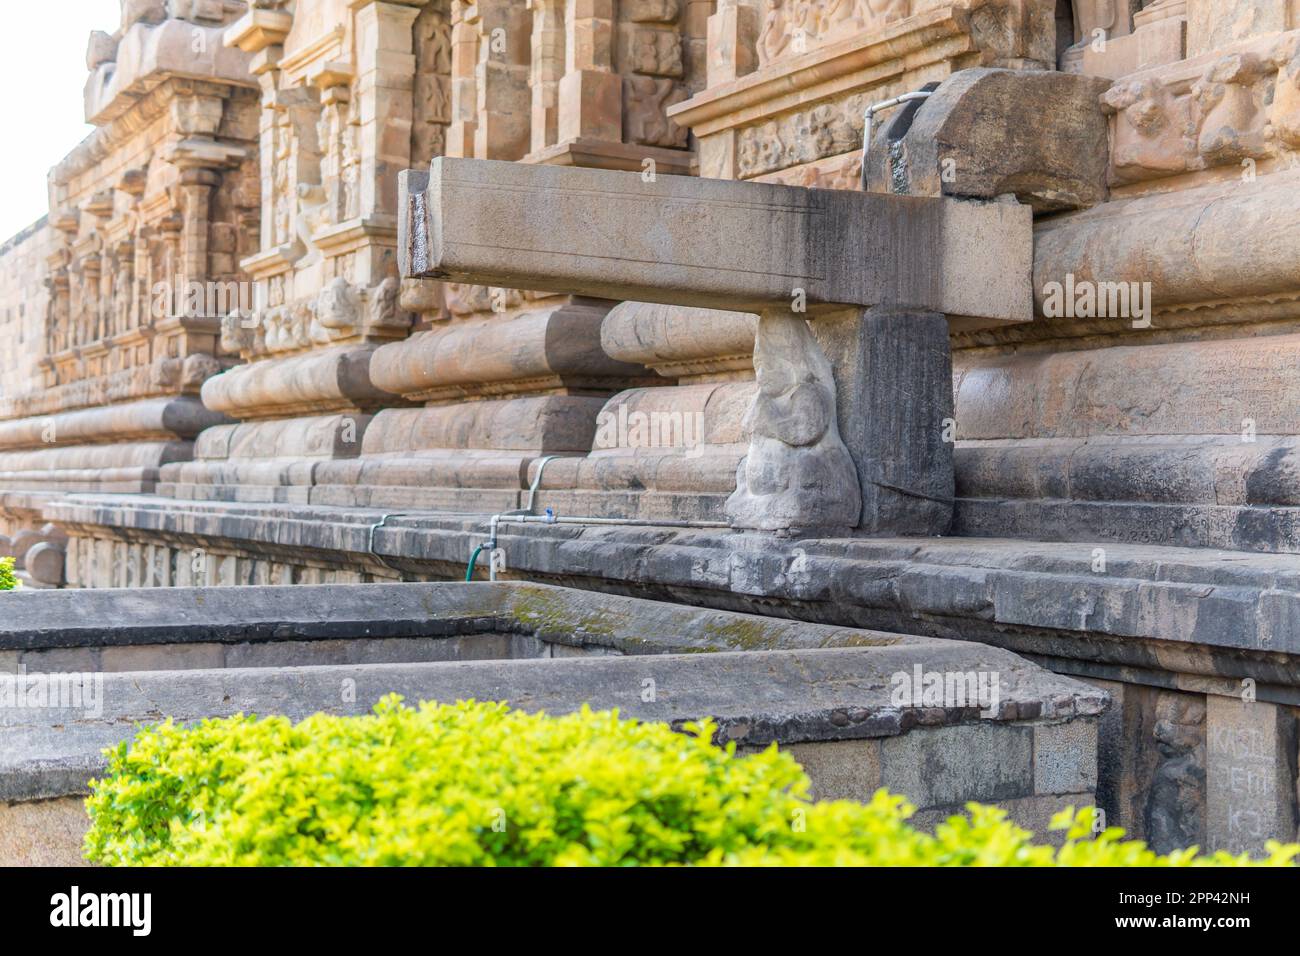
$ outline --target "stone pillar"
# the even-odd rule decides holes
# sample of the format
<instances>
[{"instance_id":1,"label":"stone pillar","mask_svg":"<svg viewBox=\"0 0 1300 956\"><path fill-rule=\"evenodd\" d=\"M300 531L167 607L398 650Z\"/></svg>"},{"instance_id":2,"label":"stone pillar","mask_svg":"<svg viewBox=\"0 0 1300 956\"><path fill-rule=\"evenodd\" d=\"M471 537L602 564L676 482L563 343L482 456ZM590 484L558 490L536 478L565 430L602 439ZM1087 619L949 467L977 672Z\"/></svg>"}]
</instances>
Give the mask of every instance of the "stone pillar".
<instances>
[{"instance_id":1,"label":"stone pillar","mask_svg":"<svg viewBox=\"0 0 1300 956\"><path fill-rule=\"evenodd\" d=\"M96 253L89 253L81 262L83 293L81 321L78 337L74 344L85 347L90 357L102 356L106 350L103 345L97 345L103 334L102 320L103 314L100 304L100 281L102 277L102 256ZM94 375L99 372L92 369Z\"/></svg>"},{"instance_id":2,"label":"stone pillar","mask_svg":"<svg viewBox=\"0 0 1300 956\"><path fill-rule=\"evenodd\" d=\"M451 96L451 122L449 126L445 154L452 157L472 158L474 154L477 94L475 88L478 53L478 34L475 14L470 13L473 8L461 0L453 0L452 11Z\"/></svg>"},{"instance_id":3,"label":"stone pillar","mask_svg":"<svg viewBox=\"0 0 1300 956\"><path fill-rule=\"evenodd\" d=\"M272 195L275 187L276 165L276 134L277 114L273 107L279 83L279 71L276 67L283 47L276 45L258 52L253 69L261 88L261 108L258 115L259 137L260 187L262 195ZM284 240L276 234L276 217L273 213L260 216L259 229L259 249L271 249Z\"/></svg>"},{"instance_id":4,"label":"stone pillar","mask_svg":"<svg viewBox=\"0 0 1300 956\"><path fill-rule=\"evenodd\" d=\"M205 282L209 276L207 253L209 221L209 201L212 190L220 181L219 175L211 169L199 168L186 168L181 175L181 190L183 198L183 215L181 279L185 282Z\"/></svg>"},{"instance_id":5,"label":"stone pillar","mask_svg":"<svg viewBox=\"0 0 1300 956\"><path fill-rule=\"evenodd\" d=\"M397 202L397 173L409 165L412 121L412 96L415 68L412 28L423 2L377 2L373 0L353 0L355 31L357 107L359 118L358 154L360 166L357 181L359 192L359 216L364 219L395 215Z\"/></svg>"},{"instance_id":6,"label":"stone pillar","mask_svg":"<svg viewBox=\"0 0 1300 956\"><path fill-rule=\"evenodd\" d=\"M474 156L481 159L516 160L527 154L530 143L531 94L529 88L529 52L531 32L531 14L513 0L478 0L475 6L477 10L478 54L474 87L476 98L474 141ZM395 176L391 182L396 190Z\"/></svg>"},{"instance_id":7,"label":"stone pillar","mask_svg":"<svg viewBox=\"0 0 1300 956\"><path fill-rule=\"evenodd\" d=\"M531 123L531 148L534 152L556 144L558 140L559 82L565 72L565 43L564 0L527 0L527 8L533 12L531 71L530 80L532 102Z\"/></svg>"},{"instance_id":8,"label":"stone pillar","mask_svg":"<svg viewBox=\"0 0 1300 956\"><path fill-rule=\"evenodd\" d=\"M216 140L224 114L224 100L215 96L191 94L175 98L170 105L170 116L173 133L179 139L167 149L166 158L180 171L181 211L183 216L180 273L184 281L206 281L210 276L208 256L209 202L213 189L221 183L221 166L233 165L243 158L243 151L221 146Z\"/></svg>"},{"instance_id":9,"label":"stone pillar","mask_svg":"<svg viewBox=\"0 0 1300 956\"><path fill-rule=\"evenodd\" d=\"M559 137L560 141L587 138L617 142L622 141L622 79L613 69L614 0L566 0L566 70L559 87Z\"/></svg>"},{"instance_id":10,"label":"stone pillar","mask_svg":"<svg viewBox=\"0 0 1300 956\"><path fill-rule=\"evenodd\" d=\"M862 501L861 531L871 534L943 535L952 521L954 490L953 394L948 322L943 314L877 307L865 310L849 310L812 322L813 333L834 369L840 434L856 466Z\"/></svg>"},{"instance_id":11,"label":"stone pillar","mask_svg":"<svg viewBox=\"0 0 1300 956\"><path fill-rule=\"evenodd\" d=\"M1296 721L1290 709L1270 703L1241 701L1234 698L1211 696L1207 698L1207 841L1209 850L1261 853L1267 840L1293 841L1297 838L1296 773L1297 750Z\"/></svg>"}]
</instances>

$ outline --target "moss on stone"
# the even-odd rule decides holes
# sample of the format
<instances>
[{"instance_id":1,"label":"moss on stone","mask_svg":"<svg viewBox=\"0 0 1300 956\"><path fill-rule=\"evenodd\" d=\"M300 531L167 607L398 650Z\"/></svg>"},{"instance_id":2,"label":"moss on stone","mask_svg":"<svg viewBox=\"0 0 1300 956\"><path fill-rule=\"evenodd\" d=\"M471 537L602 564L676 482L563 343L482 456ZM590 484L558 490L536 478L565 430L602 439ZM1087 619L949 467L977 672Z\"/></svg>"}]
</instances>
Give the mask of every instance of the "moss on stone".
<instances>
[{"instance_id":1,"label":"moss on stone","mask_svg":"<svg viewBox=\"0 0 1300 956\"><path fill-rule=\"evenodd\" d=\"M613 639L617 633L616 628L606 620L601 620L603 612L592 613L588 611L576 612L570 594L542 588L520 588L512 594L513 600L505 615L528 627L536 635L546 632L560 632L572 635L583 634Z\"/></svg>"}]
</instances>

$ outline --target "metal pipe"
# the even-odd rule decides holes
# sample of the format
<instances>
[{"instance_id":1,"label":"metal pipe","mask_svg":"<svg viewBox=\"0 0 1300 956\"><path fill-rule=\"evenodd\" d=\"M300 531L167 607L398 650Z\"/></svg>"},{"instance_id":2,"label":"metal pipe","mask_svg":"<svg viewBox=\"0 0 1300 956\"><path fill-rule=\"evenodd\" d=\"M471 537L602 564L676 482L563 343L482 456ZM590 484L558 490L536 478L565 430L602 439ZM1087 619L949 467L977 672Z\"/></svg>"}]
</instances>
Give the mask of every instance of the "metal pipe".
<instances>
[{"instance_id":1,"label":"metal pipe","mask_svg":"<svg viewBox=\"0 0 1300 956\"><path fill-rule=\"evenodd\" d=\"M370 555L375 557L386 567L395 570L383 556L377 554L374 550L374 544L375 534L377 530L385 525L387 521L391 518L403 516L406 513L390 513L382 516L381 520L373 524L369 527L367 550Z\"/></svg>"},{"instance_id":2,"label":"metal pipe","mask_svg":"<svg viewBox=\"0 0 1300 956\"><path fill-rule=\"evenodd\" d=\"M465 581L470 581L479 555L486 549L489 556L489 581L496 581L496 566L492 559L492 552L497 549L500 522L564 524L615 525L639 525L655 527L706 528L722 529L731 527L727 522L590 517L556 516L549 508L543 516L531 513L546 464L562 456L551 455L540 458L537 471L528 490L527 504L525 508L495 514L490 517L488 540L474 548L466 570ZM404 516L411 513L388 513L369 527L367 551L387 567L391 567L383 557L374 552L375 531L385 526L389 519Z\"/></svg>"},{"instance_id":3,"label":"metal pipe","mask_svg":"<svg viewBox=\"0 0 1300 956\"><path fill-rule=\"evenodd\" d=\"M543 473L548 463L561 456L553 455L549 455L541 458L538 463L537 471L531 484L528 490L527 504L524 509L525 513L532 514L534 508L535 496L541 482Z\"/></svg>"},{"instance_id":4,"label":"metal pipe","mask_svg":"<svg viewBox=\"0 0 1300 956\"><path fill-rule=\"evenodd\" d=\"M864 125L861 178L862 186L866 189L868 178L867 157L870 146L874 115L878 112L910 102L925 99L931 96L933 91L914 91L871 105L864 111Z\"/></svg>"}]
</instances>

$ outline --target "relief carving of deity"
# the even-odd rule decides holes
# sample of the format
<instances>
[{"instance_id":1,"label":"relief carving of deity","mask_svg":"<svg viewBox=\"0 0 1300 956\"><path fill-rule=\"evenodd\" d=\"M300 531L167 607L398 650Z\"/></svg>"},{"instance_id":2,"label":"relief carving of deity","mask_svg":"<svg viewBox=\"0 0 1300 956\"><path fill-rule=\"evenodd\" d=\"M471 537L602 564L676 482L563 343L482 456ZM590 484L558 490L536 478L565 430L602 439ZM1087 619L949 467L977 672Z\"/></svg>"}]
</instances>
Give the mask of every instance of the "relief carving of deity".
<instances>
[{"instance_id":1,"label":"relief carving of deity","mask_svg":"<svg viewBox=\"0 0 1300 956\"><path fill-rule=\"evenodd\" d=\"M349 220L360 216L360 160L358 142L359 126L352 122L346 122L343 126L341 146L342 180L342 218Z\"/></svg>"},{"instance_id":2,"label":"relief carving of deity","mask_svg":"<svg viewBox=\"0 0 1300 956\"><path fill-rule=\"evenodd\" d=\"M291 225L294 200L291 189L291 171L292 149L288 117L280 117L276 123L273 179L274 197L273 240L276 245L289 242L291 238Z\"/></svg>"},{"instance_id":3,"label":"relief carving of deity","mask_svg":"<svg viewBox=\"0 0 1300 956\"><path fill-rule=\"evenodd\" d=\"M113 302L113 332L118 333L127 331L130 324L130 305L132 280L131 271L128 265L124 264L115 276Z\"/></svg>"}]
</instances>

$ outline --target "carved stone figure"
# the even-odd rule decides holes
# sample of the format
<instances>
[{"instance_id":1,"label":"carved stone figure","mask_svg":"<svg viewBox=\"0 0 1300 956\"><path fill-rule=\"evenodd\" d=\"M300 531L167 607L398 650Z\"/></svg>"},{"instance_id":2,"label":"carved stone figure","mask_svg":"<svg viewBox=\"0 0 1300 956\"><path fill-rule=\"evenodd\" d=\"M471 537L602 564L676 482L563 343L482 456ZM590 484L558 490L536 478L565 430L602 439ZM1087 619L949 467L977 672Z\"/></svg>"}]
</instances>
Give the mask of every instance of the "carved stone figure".
<instances>
[{"instance_id":1,"label":"carved stone figure","mask_svg":"<svg viewBox=\"0 0 1300 956\"><path fill-rule=\"evenodd\" d=\"M345 220L353 219L360 215L360 158L357 141L358 133L358 124L347 120L342 126L340 141L340 158L342 187L340 216Z\"/></svg>"},{"instance_id":2,"label":"carved stone figure","mask_svg":"<svg viewBox=\"0 0 1300 956\"><path fill-rule=\"evenodd\" d=\"M366 321L367 328L377 329L396 328L404 328L408 323L407 317L399 312L399 301L402 285L401 280L394 276L388 276L370 292Z\"/></svg>"},{"instance_id":3,"label":"carved stone figure","mask_svg":"<svg viewBox=\"0 0 1300 956\"><path fill-rule=\"evenodd\" d=\"M735 527L762 530L848 529L857 524L861 506L860 489L855 466L838 433L833 370L813 337L806 320L796 314L767 312L759 317L754 356L758 391L742 425L750 437L749 451L737 469L737 487L725 507Z\"/></svg>"},{"instance_id":4,"label":"carved stone figure","mask_svg":"<svg viewBox=\"0 0 1300 956\"><path fill-rule=\"evenodd\" d=\"M360 301L356 289L343 277L337 276L324 286L315 302L315 322L332 337L354 334L357 330L360 323Z\"/></svg>"},{"instance_id":5,"label":"carved stone figure","mask_svg":"<svg viewBox=\"0 0 1300 956\"><path fill-rule=\"evenodd\" d=\"M161 23L167 17L167 12L165 0L123 0L122 7L122 27L125 31L138 22L153 24Z\"/></svg>"},{"instance_id":6,"label":"carved stone figure","mask_svg":"<svg viewBox=\"0 0 1300 956\"><path fill-rule=\"evenodd\" d=\"M1113 165L1121 181L1141 179L1153 174L1166 174L1184 171L1188 166L1190 143L1188 137L1189 120L1186 103L1178 100L1158 79L1147 79L1125 84L1118 84L1103 95L1102 108L1116 116L1113 138Z\"/></svg>"},{"instance_id":7,"label":"carved stone figure","mask_svg":"<svg viewBox=\"0 0 1300 956\"><path fill-rule=\"evenodd\" d=\"M1289 59L1283 62L1279 68L1270 115L1270 121L1276 136L1282 143L1291 148L1300 148L1300 50Z\"/></svg>"},{"instance_id":8,"label":"carved stone figure","mask_svg":"<svg viewBox=\"0 0 1300 956\"><path fill-rule=\"evenodd\" d=\"M291 165L292 155L291 128L287 116L281 114L276 117L274 133L273 194L274 209L273 232L273 241L277 244L289 242L291 237L292 212L294 205L291 193L292 173Z\"/></svg>"},{"instance_id":9,"label":"carved stone figure","mask_svg":"<svg viewBox=\"0 0 1300 956\"><path fill-rule=\"evenodd\" d=\"M684 72L682 39L677 33L659 29L638 29L633 34L631 49L632 68L637 72L650 75L680 77Z\"/></svg>"},{"instance_id":10,"label":"carved stone figure","mask_svg":"<svg viewBox=\"0 0 1300 956\"><path fill-rule=\"evenodd\" d=\"M625 97L625 136L631 142L662 147L681 148L687 145L687 132L669 119L666 114L667 108L686 99L686 91L672 79L649 76L629 76L624 79Z\"/></svg>"},{"instance_id":11,"label":"carved stone figure","mask_svg":"<svg viewBox=\"0 0 1300 956\"><path fill-rule=\"evenodd\" d=\"M297 189L297 212L293 221L295 236L307 250L297 263L302 266L313 264L323 258L323 254L315 244L313 238L316 231L326 223L328 214L328 201L324 186L316 183L299 183Z\"/></svg>"},{"instance_id":12,"label":"carved stone figure","mask_svg":"<svg viewBox=\"0 0 1300 956\"><path fill-rule=\"evenodd\" d=\"M287 314L287 306L278 306L267 310L263 315L263 344L266 351L271 352L281 351L289 347L285 329L285 322Z\"/></svg>"},{"instance_id":13,"label":"carved stone figure","mask_svg":"<svg viewBox=\"0 0 1300 956\"><path fill-rule=\"evenodd\" d=\"M645 22L668 23L675 21L680 11L678 0L624 0L625 15L631 22Z\"/></svg>"},{"instance_id":14,"label":"carved stone figure","mask_svg":"<svg viewBox=\"0 0 1300 956\"><path fill-rule=\"evenodd\" d=\"M1162 691L1157 700L1156 709L1157 720L1152 733L1160 756L1145 810L1145 825L1149 844L1159 853L1205 842L1198 807L1203 806L1206 782L1204 737L1206 711L1202 697Z\"/></svg>"},{"instance_id":15,"label":"carved stone figure","mask_svg":"<svg viewBox=\"0 0 1300 956\"><path fill-rule=\"evenodd\" d=\"M237 355L253 350L255 341L255 328L263 323L264 317L260 312L256 312L247 320L236 311L222 317L221 326L221 348L224 353Z\"/></svg>"},{"instance_id":16,"label":"carved stone figure","mask_svg":"<svg viewBox=\"0 0 1300 956\"><path fill-rule=\"evenodd\" d=\"M92 31L87 48L87 68L93 72L106 63L110 63L116 60L118 42L115 38L102 31Z\"/></svg>"},{"instance_id":17,"label":"carved stone figure","mask_svg":"<svg viewBox=\"0 0 1300 956\"><path fill-rule=\"evenodd\" d=\"M1197 145L1198 152L1212 165L1239 161L1246 158L1261 158L1267 154L1267 143L1264 129L1262 96L1255 91L1255 83L1266 73L1265 64L1259 57L1249 54L1235 54L1215 63L1193 90L1192 94L1202 118Z\"/></svg>"},{"instance_id":18,"label":"carved stone figure","mask_svg":"<svg viewBox=\"0 0 1300 956\"><path fill-rule=\"evenodd\" d=\"M195 22L221 23L229 13L237 12L243 8L243 4L232 0L167 0L167 13L169 17Z\"/></svg>"}]
</instances>

